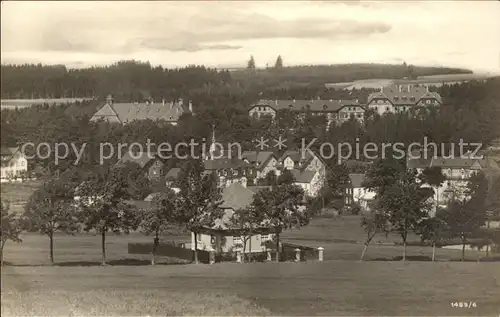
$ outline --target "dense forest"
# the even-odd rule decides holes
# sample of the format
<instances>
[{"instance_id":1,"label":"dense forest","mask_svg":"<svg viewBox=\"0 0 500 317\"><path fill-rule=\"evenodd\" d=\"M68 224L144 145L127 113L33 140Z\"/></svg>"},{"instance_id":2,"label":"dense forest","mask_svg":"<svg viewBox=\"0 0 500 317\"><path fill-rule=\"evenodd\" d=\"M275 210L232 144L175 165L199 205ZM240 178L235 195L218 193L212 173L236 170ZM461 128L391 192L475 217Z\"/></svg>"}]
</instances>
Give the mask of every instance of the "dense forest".
<instances>
[{"instance_id":1,"label":"dense forest","mask_svg":"<svg viewBox=\"0 0 500 317\"><path fill-rule=\"evenodd\" d=\"M437 143L459 142L461 138L466 142L479 142L487 145L500 135L500 79L496 78L483 82L473 82L436 88L445 101L439 110L419 113L414 115L394 114L379 116L369 113L364 126L353 120L326 130L326 121L319 117L307 116L304 123L285 111L279 112L279 120L272 124L269 120L254 121L248 115L248 105L260 98L307 99L365 99L371 91L365 89L349 92L312 85L287 88L269 88L262 90L257 87L239 87L231 82L231 74L198 67L167 71L169 79L177 85L166 85L154 82L148 92L162 94L161 89L167 86L170 91L193 101L195 116L184 113L177 126L146 121L134 122L125 126L102 123L89 123L89 117L104 103L103 99L58 107L36 106L14 110L3 110L1 118L1 142L3 146L14 146L27 142L42 143L71 142L77 145L88 143L81 165L90 167L98 163L99 142L124 143L141 142L146 145L147 138L157 144L164 142L174 144L180 141L199 140L210 137L213 123L216 127L216 135L219 142L238 142L247 150L255 150L253 140L262 137L272 137L281 135L288 140L289 148L301 146L301 138L318 140L312 148L317 148L322 141L336 144L344 142L364 144L370 141L379 144L386 142L402 142L407 145L413 142L422 142L424 137ZM45 173L65 170L75 159L70 155L67 161L55 166L53 159L36 160L32 163ZM127 85L119 78L109 84L114 86ZM48 90L50 86L41 86L37 89ZM126 89L122 88L125 95Z\"/></svg>"},{"instance_id":2,"label":"dense forest","mask_svg":"<svg viewBox=\"0 0 500 317\"><path fill-rule=\"evenodd\" d=\"M166 69L161 66L154 66L147 62L131 61L120 61L112 66L69 69L62 65L1 65L1 99L67 98L88 97L101 97L111 93L119 100L128 101L138 101L151 97L155 99L173 99L187 93L197 93L201 92L237 94L249 90L257 90L261 92L270 89L286 89L307 86L322 86L326 83L343 82L361 79L380 78L393 79L412 78L425 75L471 73L471 71L462 69L430 67L419 67L411 65L357 64L314 66L301 66L258 69L243 69L234 71L210 69L203 66L191 66L175 69Z\"/></svg>"}]
</instances>

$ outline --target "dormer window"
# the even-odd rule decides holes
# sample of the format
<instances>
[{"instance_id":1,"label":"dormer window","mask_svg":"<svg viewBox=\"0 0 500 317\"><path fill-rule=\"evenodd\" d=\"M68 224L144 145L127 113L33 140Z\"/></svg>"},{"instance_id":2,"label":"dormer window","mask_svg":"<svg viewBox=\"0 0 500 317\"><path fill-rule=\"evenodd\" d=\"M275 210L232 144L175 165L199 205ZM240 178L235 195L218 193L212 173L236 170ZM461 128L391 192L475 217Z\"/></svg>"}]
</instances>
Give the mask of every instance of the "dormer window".
<instances>
[{"instance_id":1,"label":"dormer window","mask_svg":"<svg viewBox=\"0 0 500 317\"><path fill-rule=\"evenodd\" d=\"M415 101L417 99L415 97L411 97L410 99L411 101Z\"/></svg>"},{"instance_id":2,"label":"dormer window","mask_svg":"<svg viewBox=\"0 0 500 317\"><path fill-rule=\"evenodd\" d=\"M394 100L397 101L399 100L399 97L394 97Z\"/></svg>"},{"instance_id":3,"label":"dormer window","mask_svg":"<svg viewBox=\"0 0 500 317\"><path fill-rule=\"evenodd\" d=\"M323 105L323 109L327 110L325 109L327 109L327 105L325 105L327 104Z\"/></svg>"}]
</instances>

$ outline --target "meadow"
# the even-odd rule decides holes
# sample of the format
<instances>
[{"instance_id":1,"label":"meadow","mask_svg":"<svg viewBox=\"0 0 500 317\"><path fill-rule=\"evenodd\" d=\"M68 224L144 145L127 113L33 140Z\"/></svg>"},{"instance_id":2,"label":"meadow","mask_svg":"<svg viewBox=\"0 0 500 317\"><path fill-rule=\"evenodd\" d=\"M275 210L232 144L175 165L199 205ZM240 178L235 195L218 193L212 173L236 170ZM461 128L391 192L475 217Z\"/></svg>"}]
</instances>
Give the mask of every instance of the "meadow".
<instances>
[{"instance_id":1,"label":"meadow","mask_svg":"<svg viewBox=\"0 0 500 317\"><path fill-rule=\"evenodd\" d=\"M3 316L98 316L215 315L224 316L253 315L257 316L272 315L347 315L351 316L382 315L390 316L413 315L447 315L451 316L480 315L497 316L500 312L500 270L497 263L476 263L483 254L467 250L467 259L473 262L456 262L460 257L460 250L437 249L437 262L381 261L376 259L390 259L401 254L402 248L393 244L400 239L396 236L379 236L369 248L364 262L358 261L364 235L357 216L345 216L336 218L317 218L312 220L309 226L284 232L282 241L325 248L324 262L312 261L297 263L243 263L189 264L175 258L159 257L158 265L150 266L150 255L127 255L128 242L152 242L152 238L137 232L126 235L108 234L106 246L108 266L101 266L100 236L94 234L60 235L55 236L55 266L50 266L47 237L32 233L22 234L22 244L8 242L4 251L6 266L2 268L2 305L1 312ZM189 242L189 235L176 232L162 237L162 241ZM426 247L408 247L408 256L431 255L431 249ZM8 185L2 187L14 201L21 202L25 197ZM475 302L476 308L452 307L452 302Z\"/></svg>"}]
</instances>

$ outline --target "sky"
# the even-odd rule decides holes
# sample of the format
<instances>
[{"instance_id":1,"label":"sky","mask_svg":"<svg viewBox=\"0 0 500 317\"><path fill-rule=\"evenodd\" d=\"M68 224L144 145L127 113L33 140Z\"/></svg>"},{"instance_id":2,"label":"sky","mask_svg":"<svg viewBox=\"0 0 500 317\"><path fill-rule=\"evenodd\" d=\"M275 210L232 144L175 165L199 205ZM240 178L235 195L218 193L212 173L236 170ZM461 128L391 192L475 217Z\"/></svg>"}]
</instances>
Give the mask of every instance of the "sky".
<instances>
[{"instance_id":1,"label":"sky","mask_svg":"<svg viewBox=\"0 0 500 317\"><path fill-rule=\"evenodd\" d=\"M285 65L357 63L403 63L419 65L463 67L480 72L500 72L500 1L476 1L368 2L352 0L348 1L204 1L151 1L109 1L105 2L89 1L35 1L1 1L1 43L2 63L30 63L63 64L73 68L110 64L117 61L135 59L166 67L176 67L191 64L202 64L213 67L244 67L250 56L254 56L257 67L273 66L278 54L282 56Z\"/></svg>"}]
</instances>

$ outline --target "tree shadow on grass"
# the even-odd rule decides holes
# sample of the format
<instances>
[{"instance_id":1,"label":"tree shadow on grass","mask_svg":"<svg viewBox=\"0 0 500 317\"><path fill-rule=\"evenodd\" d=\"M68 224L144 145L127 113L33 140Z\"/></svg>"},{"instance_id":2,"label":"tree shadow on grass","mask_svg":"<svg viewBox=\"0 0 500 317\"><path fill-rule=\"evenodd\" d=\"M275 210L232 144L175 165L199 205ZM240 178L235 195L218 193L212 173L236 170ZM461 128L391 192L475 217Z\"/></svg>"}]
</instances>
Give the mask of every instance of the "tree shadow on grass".
<instances>
[{"instance_id":1,"label":"tree shadow on grass","mask_svg":"<svg viewBox=\"0 0 500 317\"><path fill-rule=\"evenodd\" d=\"M428 256L406 256L406 261L428 262L430 261L432 261L432 258ZM395 256L397 257L387 258L377 258L371 259L368 261L402 261L402 256Z\"/></svg>"},{"instance_id":2,"label":"tree shadow on grass","mask_svg":"<svg viewBox=\"0 0 500 317\"><path fill-rule=\"evenodd\" d=\"M145 260L125 258L126 259L112 260L106 262L106 266L152 266L150 260ZM68 261L64 262L56 262L53 266L65 267L91 267L102 266L102 263L99 261ZM53 265L47 264L17 264L5 261L4 262L4 266L23 267L51 266ZM161 260L154 264L158 266L177 265L183 265L190 264L190 262L166 262Z\"/></svg>"}]
</instances>

